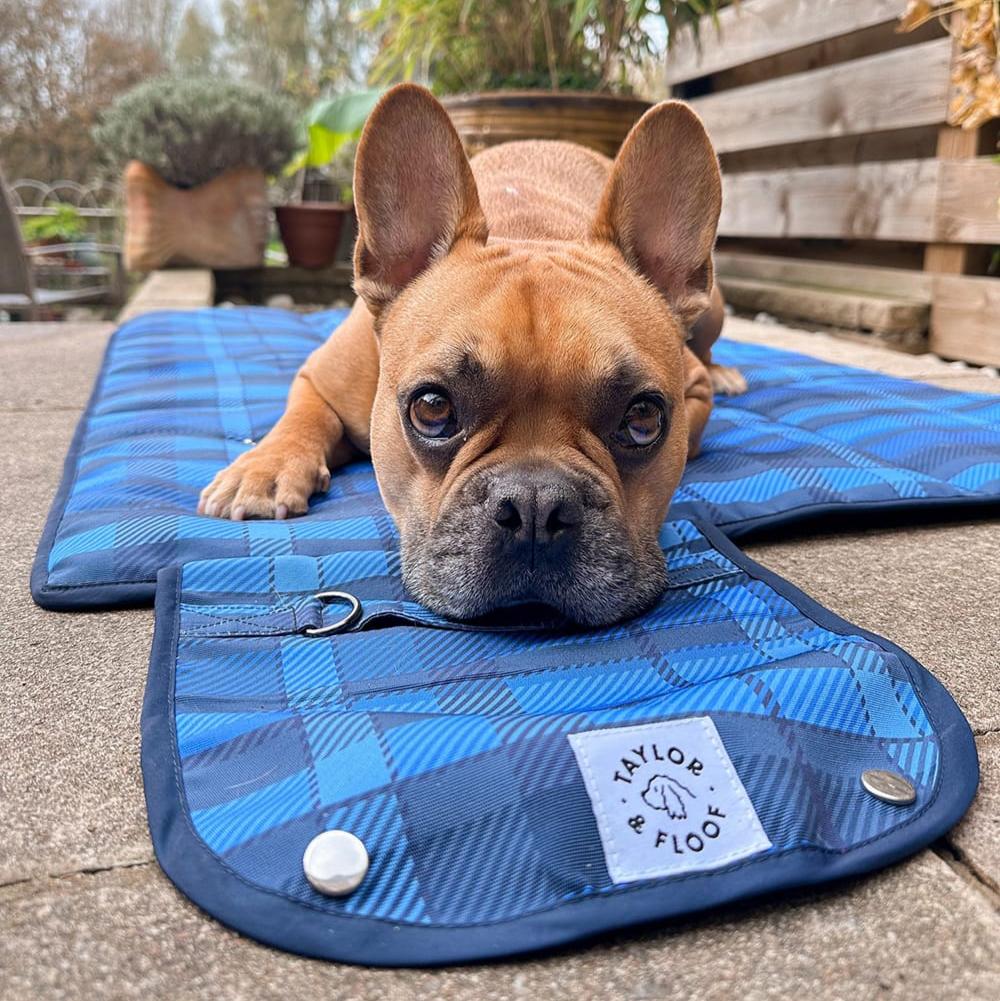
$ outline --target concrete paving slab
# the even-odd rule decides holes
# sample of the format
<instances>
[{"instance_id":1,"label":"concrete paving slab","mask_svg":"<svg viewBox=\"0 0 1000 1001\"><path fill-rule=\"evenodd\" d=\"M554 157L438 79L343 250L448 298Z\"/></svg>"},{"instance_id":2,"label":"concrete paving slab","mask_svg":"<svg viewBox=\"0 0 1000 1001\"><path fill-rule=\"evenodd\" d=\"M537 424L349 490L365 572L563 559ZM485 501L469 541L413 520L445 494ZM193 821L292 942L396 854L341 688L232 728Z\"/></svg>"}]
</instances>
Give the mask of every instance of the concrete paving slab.
<instances>
[{"instance_id":1,"label":"concrete paving slab","mask_svg":"<svg viewBox=\"0 0 1000 1001\"><path fill-rule=\"evenodd\" d=\"M61 469L61 461L78 416L74 411L47 413L9 413L3 416L9 449L0 455L0 509L7 515L0 523L0 552L6 584L0 589L0 623L4 623L0 658L0 801L6 809L0 829L0 882L153 858L146 825L138 761L140 708L152 631L152 615L147 611L68 615L43 611L30 600L28 582L35 549Z\"/></svg>"},{"instance_id":2,"label":"concrete paving slab","mask_svg":"<svg viewBox=\"0 0 1000 1001\"><path fill-rule=\"evenodd\" d=\"M51 323L19 323L0 326L0 369L4 374L0 384L0 410L20 410L47 411L66 408L83 408L90 396L95 375L108 338L115 326L107 323L73 324Z\"/></svg>"},{"instance_id":3,"label":"concrete paving slab","mask_svg":"<svg viewBox=\"0 0 1000 1001\"><path fill-rule=\"evenodd\" d=\"M977 797L966 816L950 834L947 840L960 860L971 869L977 878L993 891L1000 895L1000 732L993 731L977 738L981 772L981 783Z\"/></svg>"},{"instance_id":4,"label":"concrete paving slab","mask_svg":"<svg viewBox=\"0 0 1000 1001\"><path fill-rule=\"evenodd\" d=\"M605 998L650 1001L794 1001L844 1001L880 998L902 1001L995 1001L1000 975L1000 955L994 946L1000 931L1000 915L938 857L927 851L901 866L831 892L795 896L780 904L749 906L664 928L629 933L539 958L442 970L373 970L301 959L263 947L223 929L181 898L153 865L121 869L11 887L0 893L0 966L10 972L0 994L3 1001L56 1000L81 998L206 1001L336 998L348 1001L443 1001L492 998L517 999Z\"/></svg>"},{"instance_id":5,"label":"concrete paving slab","mask_svg":"<svg viewBox=\"0 0 1000 1001\"><path fill-rule=\"evenodd\" d=\"M79 409L87 398L108 329L40 325L8 356L0 336L0 369L17 372L0 391L9 445L0 456L0 553L6 574L0 598L4 642L0 652L0 884L0 957L1 1001L70 998L280 998L301 996L394 999L506 997L614 997L652 999L868 999L985 1001L1000 995L1000 914L988 881L997 873L1000 759L993 730L1000 730L1000 669L996 594L1000 593L1000 525L978 522L789 538L749 547L751 554L844 616L905 646L948 685L983 737L984 786L981 799L953 837L956 858L948 862L929 852L886 873L816 897L805 896L575 949L548 958L436 972L368 971L298 959L261 947L227 931L183 900L151 863L138 762L138 720L152 625L149 611L68 615L35 609L27 592L27 574ZM858 348L817 334L749 327L743 336L900 374L964 385L977 376L873 348L862 359ZM71 362L57 367L52 356L62 350Z\"/></svg>"},{"instance_id":6,"label":"concrete paving slab","mask_svg":"<svg viewBox=\"0 0 1000 1001\"><path fill-rule=\"evenodd\" d=\"M966 370L953 373L918 377L916 381L925 382L945 388L965 392L995 395L1000 393L1000 377L980 374L980 370Z\"/></svg>"},{"instance_id":7,"label":"concrete paving slab","mask_svg":"<svg viewBox=\"0 0 1000 1001\"><path fill-rule=\"evenodd\" d=\"M1000 541L1000 521L878 529L834 535L795 536L787 541L749 544L743 547L752 557L803 589L806 593L847 620L892 640L909 652L944 683L978 732L1000 727Z\"/></svg>"}]
</instances>

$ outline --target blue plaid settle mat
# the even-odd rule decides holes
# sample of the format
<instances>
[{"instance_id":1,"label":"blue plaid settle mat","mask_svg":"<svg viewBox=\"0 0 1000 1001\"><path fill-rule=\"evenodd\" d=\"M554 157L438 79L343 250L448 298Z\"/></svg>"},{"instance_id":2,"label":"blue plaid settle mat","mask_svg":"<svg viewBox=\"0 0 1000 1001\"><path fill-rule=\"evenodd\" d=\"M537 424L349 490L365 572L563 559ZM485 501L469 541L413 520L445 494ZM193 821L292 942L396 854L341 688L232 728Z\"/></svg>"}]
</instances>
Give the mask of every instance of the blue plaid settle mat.
<instances>
[{"instance_id":1,"label":"blue plaid settle mat","mask_svg":"<svg viewBox=\"0 0 1000 1001\"><path fill-rule=\"evenodd\" d=\"M332 550L381 548L394 542L376 533L372 512L382 510L370 464L360 463L338 472L328 494L314 499L308 515L285 522L229 522L195 515L198 493L214 474L263 437L282 412L289 383L301 362L345 315L342 311L307 315L264 309L219 309L185 313L155 313L131 321L114 335L92 399L75 436L32 574L32 594L42 607L68 609L152 603L158 569L196 559L286 553L321 556ZM931 517L944 508L1000 507L1000 398L945 390L762 347L722 341L715 350L718 361L739 366L750 384L747 394L717 402L700 455L687 469L670 516L707 521L734 538L849 512L853 520L898 519L905 510Z\"/></svg>"},{"instance_id":2,"label":"blue plaid settle mat","mask_svg":"<svg viewBox=\"0 0 1000 1001\"><path fill-rule=\"evenodd\" d=\"M965 811L979 781L974 742L964 717L938 682L901 649L836 617L737 550L729 539L846 510L860 518L996 506L1000 492L1000 399L941 390L750 345L722 344L718 360L741 366L751 387L745 396L719 402L700 458L691 464L661 536L671 584L656 607L637 620L593 631L524 615L487 625L445 621L408 599L400 581L395 532L365 462L345 468L301 520L232 523L195 516L196 494L218 469L260 438L279 416L291 374L340 317L248 309L148 315L117 332L74 442L32 574L32 594L47 608L80 609L156 601L156 627L143 715L143 767L152 836L161 866L182 891L226 924L288 951L380 966L438 964L526 951L765 893L866 872L913 852L944 833ZM341 898L320 893L306 877L302 854L315 836L331 830L349 831L364 843L370 866L355 891ZM316 596L331 588L351 593L359 614L337 635L311 635L344 612Z\"/></svg>"}]
</instances>

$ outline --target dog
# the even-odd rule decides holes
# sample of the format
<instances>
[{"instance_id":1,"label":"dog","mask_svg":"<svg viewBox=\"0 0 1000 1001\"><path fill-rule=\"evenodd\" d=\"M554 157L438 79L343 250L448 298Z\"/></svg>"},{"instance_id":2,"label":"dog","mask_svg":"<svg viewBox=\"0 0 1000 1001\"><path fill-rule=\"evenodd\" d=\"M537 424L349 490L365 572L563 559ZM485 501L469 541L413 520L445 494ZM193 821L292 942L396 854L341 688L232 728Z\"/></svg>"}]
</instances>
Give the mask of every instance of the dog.
<instances>
[{"instance_id":1,"label":"dog","mask_svg":"<svg viewBox=\"0 0 1000 1001\"><path fill-rule=\"evenodd\" d=\"M730 391L741 388L739 373L711 365L711 348L722 328L723 302L714 288L712 254L722 202L718 160L698 116L680 101L653 106L632 129L614 161L570 142L530 141L497 145L468 159L445 110L426 89L404 83L387 92L371 113L358 146L354 188L359 231L354 253L356 303L346 321L308 359L293 382L284 416L258 444L217 475L200 496L199 513L231 519L288 517L306 512L310 496L328 489L331 470L360 454L370 453L383 501L399 527L403 579L411 595L441 615L467 620L519 602L546 604L586 627L612 623L649 608L667 584L658 533L688 457L695 455L713 403L713 382Z\"/></svg>"}]
</instances>

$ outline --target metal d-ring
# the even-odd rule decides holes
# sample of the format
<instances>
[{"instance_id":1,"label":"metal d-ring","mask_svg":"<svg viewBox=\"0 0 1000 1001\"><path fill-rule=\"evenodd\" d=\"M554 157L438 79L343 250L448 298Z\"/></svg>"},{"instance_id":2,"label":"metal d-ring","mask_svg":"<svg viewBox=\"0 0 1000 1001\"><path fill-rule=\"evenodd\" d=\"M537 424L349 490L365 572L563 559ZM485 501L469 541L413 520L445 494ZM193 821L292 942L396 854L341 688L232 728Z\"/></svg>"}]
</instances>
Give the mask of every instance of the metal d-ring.
<instances>
[{"instance_id":1,"label":"metal d-ring","mask_svg":"<svg viewBox=\"0 0 1000 1001\"><path fill-rule=\"evenodd\" d=\"M323 604L333 601L339 601L348 603L349 609L341 619L329 624L317 627L306 627L303 631L305 635L314 637L334 634L345 630L355 623L362 613L362 607L359 599L350 593L334 590L319 592L313 596Z\"/></svg>"}]
</instances>

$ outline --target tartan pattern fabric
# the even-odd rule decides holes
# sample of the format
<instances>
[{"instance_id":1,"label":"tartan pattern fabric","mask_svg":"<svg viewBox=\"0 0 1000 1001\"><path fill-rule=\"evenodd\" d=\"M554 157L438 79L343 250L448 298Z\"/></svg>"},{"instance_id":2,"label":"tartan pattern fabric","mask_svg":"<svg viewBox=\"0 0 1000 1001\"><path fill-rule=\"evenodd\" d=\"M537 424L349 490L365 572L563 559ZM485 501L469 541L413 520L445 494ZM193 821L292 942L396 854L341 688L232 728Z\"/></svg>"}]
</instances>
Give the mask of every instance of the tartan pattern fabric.
<instances>
[{"instance_id":1,"label":"tartan pattern fabric","mask_svg":"<svg viewBox=\"0 0 1000 1001\"><path fill-rule=\"evenodd\" d=\"M392 562L396 543L393 526L382 510L370 464L360 462L337 472L327 495L315 498L307 516L282 522L258 521L235 523L195 515L198 492L216 472L258 441L280 416L294 370L344 316L343 310L309 315L257 308L151 313L128 322L114 335L91 404L81 423L33 572L32 589L38 603L55 608L150 602L158 569L204 558L291 554L318 556L332 552L379 553ZM700 456L688 466L670 516L710 521L734 538L752 529L844 508L856 512L949 504L995 504L1000 496L1000 398L955 392L834 365L770 348L722 341L716 348L717 361L740 366L750 383L747 394L717 401Z\"/></svg>"},{"instance_id":2,"label":"tartan pattern fabric","mask_svg":"<svg viewBox=\"0 0 1000 1001\"><path fill-rule=\"evenodd\" d=\"M596 823L567 734L706 714L712 718L772 845L763 858L797 853L837 857L912 824L933 799L940 777L939 737L922 701L911 661L866 635L824 627L813 614L722 553L689 520L666 523L661 536L671 583L657 607L636 620L588 632L526 619L523 626L488 628L446 622L404 598L395 567L379 550L331 552L323 556L269 555L188 563L178 575L173 663L153 663L155 671L172 671L174 778L192 829L226 872L270 895L320 913L432 928L455 928L513 920L587 898L631 893L608 876ZM372 868L359 889L343 900L323 896L310 887L301 871L303 849L318 832L335 828L351 830L368 846ZM857 778L865 768L887 768L905 775L918 790L914 807L889 806L864 792ZM302 631L339 617L343 609L318 602L315 591L334 586L358 595L364 612L350 633L312 638ZM144 756L159 759L171 752L144 742Z\"/></svg>"},{"instance_id":3,"label":"tartan pattern fabric","mask_svg":"<svg viewBox=\"0 0 1000 1001\"><path fill-rule=\"evenodd\" d=\"M861 509L887 505L890 509L978 499L996 504L1000 499L1000 397L957 392L749 344L722 341L712 355L719 363L738 366L748 380L748 392L734 398L717 398L700 456L690 464L674 500L672 514L709 520L734 538L769 520L785 522L812 512L820 514L842 506Z\"/></svg>"}]
</instances>

